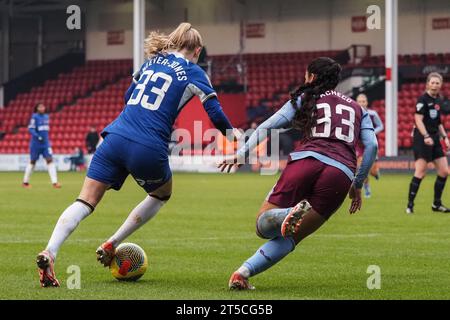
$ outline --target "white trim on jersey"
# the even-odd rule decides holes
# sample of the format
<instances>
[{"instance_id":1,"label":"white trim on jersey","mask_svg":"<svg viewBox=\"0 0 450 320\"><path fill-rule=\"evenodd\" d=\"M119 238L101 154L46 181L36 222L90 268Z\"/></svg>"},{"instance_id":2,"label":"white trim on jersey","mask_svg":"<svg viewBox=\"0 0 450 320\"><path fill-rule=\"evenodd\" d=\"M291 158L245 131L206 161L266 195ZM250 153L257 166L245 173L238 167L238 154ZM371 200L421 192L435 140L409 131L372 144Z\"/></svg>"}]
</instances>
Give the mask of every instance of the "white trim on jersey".
<instances>
[{"instance_id":1,"label":"white trim on jersey","mask_svg":"<svg viewBox=\"0 0 450 320\"><path fill-rule=\"evenodd\" d=\"M132 75L132 79L133 83L137 84L139 80L140 76L140 70L136 70Z\"/></svg>"},{"instance_id":2,"label":"white trim on jersey","mask_svg":"<svg viewBox=\"0 0 450 320\"><path fill-rule=\"evenodd\" d=\"M179 104L177 110L179 110L195 95L199 97L202 104L207 100L213 96L217 96L216 92L213 92L207 95L199 88L194 84L193 83L189 83L186 87Z\"/></svg>"}]
</instances>

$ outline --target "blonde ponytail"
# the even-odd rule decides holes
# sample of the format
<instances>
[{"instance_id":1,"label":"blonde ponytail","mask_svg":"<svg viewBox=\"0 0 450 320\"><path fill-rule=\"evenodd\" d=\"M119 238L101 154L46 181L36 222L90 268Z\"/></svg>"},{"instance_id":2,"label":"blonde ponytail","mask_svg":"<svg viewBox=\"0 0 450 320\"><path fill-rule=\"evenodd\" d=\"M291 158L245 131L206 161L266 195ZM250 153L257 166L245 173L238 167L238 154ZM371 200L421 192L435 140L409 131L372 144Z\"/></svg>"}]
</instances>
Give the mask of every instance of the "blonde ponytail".
<instances>
[{"instance_id":1,"label":"blonde ponytail","mask_svg":"<svg viewBox=\"0 0 450 320\"><path fill-rule=\"evenodd\" d=\"M202 38L200 34L197 30L193 28L191 24L186 22L181 24L168 36L169 42L169 48L172 50L178 50L185 49L189 51L192 51L199 47L203 46Z\"/></svg>"},{"instance_id":2,"label":"blonde ponytail","mask_svg":"<svg viewBox=\"0 0 450 320\"><path fill-rule=\"evenodd\" d=\"M191 24L184 22L179 25L173 32L168 35L154 31L153 30L145 40L144 45L144 50L147 58L151 58L159 53L163 53L169 50L179 51L180 50L185 49L189 51L192 51L199 47L203 46L202 38L200 34L197 30L193 28Z\"/></svg>"},{"instance_id":3,"label":"blonde ponytail","mask_svg":"<svg viewBox=\"0 0 450 320\"><path fill-rule=\"evenodd\" d=\"M161 52L164 52L169 46L169 39L167 35L154 31L153 30L145 40L144 43L144 51L147 58L151 58L157 54Z\"/></svg>"}]
</instances>

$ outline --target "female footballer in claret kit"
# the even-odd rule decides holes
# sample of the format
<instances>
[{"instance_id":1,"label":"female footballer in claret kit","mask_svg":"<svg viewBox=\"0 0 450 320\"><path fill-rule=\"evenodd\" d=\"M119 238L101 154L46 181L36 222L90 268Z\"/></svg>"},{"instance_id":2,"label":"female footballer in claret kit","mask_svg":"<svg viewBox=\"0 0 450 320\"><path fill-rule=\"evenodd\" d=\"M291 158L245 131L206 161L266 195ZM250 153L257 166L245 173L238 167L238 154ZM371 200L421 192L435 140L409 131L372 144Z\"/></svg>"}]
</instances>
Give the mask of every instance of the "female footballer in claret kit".
<instances>
[{"instance_id":1,"label":"female footballer in claret kit","mask_svg":"<svg viewBox=\"0 0 450 320\"><path fill-rule=\"evenodd\" d=\"M259 126L246 143L235 155L225 160L219 167L224 171L230 171L233 166L240 166L247 154L256 148L259 130L282 128L290 125L302 131L304 140L290 155L290 159L280 178L263 202L256 221L256 232L259 237L270 240L261 247L233 273L229 281L230 289L248 290L255 288L248 282L250 278L268 269L293 251L298 243L321 227L342 204L348 193L352 201L349 211L351 215L361 208L361 188L375 160L377 152L377 142L371 120L367 112L353 100L336 91L341 68L337 62L330 58L322 57L314 60L308 65L304 83L292 94L292 98L274 115ZM357 171L355 148L360 140L364 146L363 161Z\"/></svg>"}]
</instances>

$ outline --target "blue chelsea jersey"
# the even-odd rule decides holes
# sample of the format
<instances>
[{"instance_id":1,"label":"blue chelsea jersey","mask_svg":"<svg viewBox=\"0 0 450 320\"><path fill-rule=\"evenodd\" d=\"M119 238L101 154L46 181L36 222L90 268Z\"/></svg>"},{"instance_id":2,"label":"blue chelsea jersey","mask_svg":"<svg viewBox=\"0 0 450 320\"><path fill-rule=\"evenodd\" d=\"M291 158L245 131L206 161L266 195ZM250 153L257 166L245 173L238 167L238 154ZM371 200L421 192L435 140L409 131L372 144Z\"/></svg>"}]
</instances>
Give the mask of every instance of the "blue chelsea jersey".
<instances>
[{"instance_id":1,"label":"blue chelsea jersey","mask_svg":"<svg viewBox=\"0 0 450 320\"><path fill-rule=\"evenodd\" d=\"M32 136L31 143L34 144L45 145L49 145L49 124L50 120L48 114L33 113L28 128Z\"/></svg>"},{"instance_id":2,"label":"blue chelsea jersey","mask_svg":"<svg viewBox=\"0 0 450 320\"><path fill-rule=\"evenodd\" d=\"M173 52L165 55L159 54L144 63L138 73L134 75L132 84L127 92L125 108L119 116L109 125L105 128L103 133L114 133L150 147L167 148L174 122L183 107L196 95L204 102L216 94L205 72L197 65L187 60L179 52Z\"/></svg>"}]
</instances>

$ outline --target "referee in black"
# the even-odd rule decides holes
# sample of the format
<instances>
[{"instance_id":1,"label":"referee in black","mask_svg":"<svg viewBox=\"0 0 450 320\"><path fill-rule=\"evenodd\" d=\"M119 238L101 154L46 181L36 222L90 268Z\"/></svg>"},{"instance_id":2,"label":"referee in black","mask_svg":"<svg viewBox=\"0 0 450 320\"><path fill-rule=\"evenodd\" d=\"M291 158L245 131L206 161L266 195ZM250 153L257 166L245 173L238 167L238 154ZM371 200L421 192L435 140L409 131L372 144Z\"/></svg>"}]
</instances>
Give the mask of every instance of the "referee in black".
<instances>
[{"instance_id":1,"label":"referee in black","mask_svg":"<svg viewBox=\"0 0 450 320\"><path fill-rule=\"evenodd\" d=\"M443 78L439 73L433 72L428 75L426 85L426 91L423 95L419 97L416 106L414 135L413 142L413 146L415 161L415 173L410 184L408 200L406 211L409 215L414 212L414 200L416 196L421 182L425 176L427 171L427 163L433 162L437 171L437 176L434 187L434 200L432 206L432 210L436 212L449 213L450 209L444 206L441 201L441 197L446 183L448 172L448 164L443 145L448 149L450 145L445 129L441 122L440 116L440 112L443 99L440 97L439 93L443 83Z\"/></svg>"}]
</instances>

